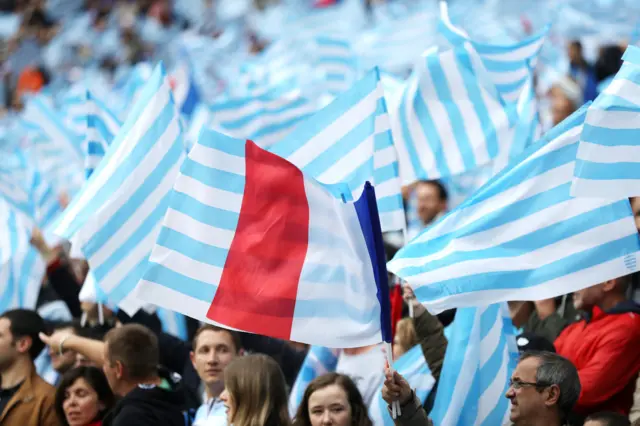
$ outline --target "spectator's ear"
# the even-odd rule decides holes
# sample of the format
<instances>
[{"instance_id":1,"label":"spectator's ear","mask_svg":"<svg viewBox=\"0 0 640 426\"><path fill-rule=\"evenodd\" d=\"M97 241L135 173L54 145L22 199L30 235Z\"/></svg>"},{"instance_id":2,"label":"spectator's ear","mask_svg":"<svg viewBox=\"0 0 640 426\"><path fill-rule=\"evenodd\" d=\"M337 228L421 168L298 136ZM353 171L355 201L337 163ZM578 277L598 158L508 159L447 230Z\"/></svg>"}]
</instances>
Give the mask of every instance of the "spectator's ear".
<instances>
[{"instance_id":1,"label":"spectator's ear","mask_svg":"<svg viewBox=\"0 0 640 426\"><path fill-rule=\"evenodd\" d=\"M560 390L559 386L554 384L544 390L543 392L547 393L547 397L545 403L545 405L550 406L557 405L560 397Z\"/></svg>"},{"instance_id":2,"label":"spectator's ear","mask_svg":"<svg viewBox=\"0 0 640 426\"><path fill-rule=\"evenodd\" d=\"M195 355L194 351L190 351L190 360L195 370L196 367L194 357L195 359Z\"/></svg>"},{"instance_id":3,"label":"spectator's ear","mask_svg":"<svg viewBox=\"0 0 640 426\"><path fill-rule=\"evenodd\" d=\"M29 336L25 336L16 339L15 343L17 351L23 354L28 353L32 345L32 338Z\"/></svg>"}]
</instances>

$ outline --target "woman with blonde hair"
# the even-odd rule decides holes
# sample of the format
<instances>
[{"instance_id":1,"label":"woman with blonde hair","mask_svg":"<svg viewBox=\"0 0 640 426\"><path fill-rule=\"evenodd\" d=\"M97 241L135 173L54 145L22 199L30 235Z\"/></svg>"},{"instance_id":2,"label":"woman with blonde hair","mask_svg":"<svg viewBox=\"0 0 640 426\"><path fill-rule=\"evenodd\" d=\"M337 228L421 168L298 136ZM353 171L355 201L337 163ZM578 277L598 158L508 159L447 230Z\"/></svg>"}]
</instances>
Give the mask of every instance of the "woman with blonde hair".
<instances>
[{"instance_id":1,"label":"woman with blonde hair","mask_svg":"<svg viewBox=\"0 0 640 426\"><path fill-rule=\"evenodd\" d=\"M286 382L282 371L277 363L269 355L255 354L236 358L224 369L224 380L225 388L220 397L223 402L227 412L228 425L236 426L291 426L287 405Z\"/></svg>"}]
</instances>

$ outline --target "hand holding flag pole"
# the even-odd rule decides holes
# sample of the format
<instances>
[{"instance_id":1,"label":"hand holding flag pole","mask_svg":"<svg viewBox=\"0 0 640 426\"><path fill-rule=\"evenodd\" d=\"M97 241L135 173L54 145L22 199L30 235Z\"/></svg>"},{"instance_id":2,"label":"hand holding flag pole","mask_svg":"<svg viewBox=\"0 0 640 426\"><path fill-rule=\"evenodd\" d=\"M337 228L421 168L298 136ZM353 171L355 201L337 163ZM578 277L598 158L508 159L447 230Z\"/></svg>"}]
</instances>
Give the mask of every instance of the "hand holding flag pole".
<instances>
[{"instance_id":1,"label":"hand holding flag pole","mask_svg":"<svg viewBox=\"0 0 640 426\"><path fill-rule=\"evenodd\" d=\"M377 295L381 309L381 331L386 350L388 368L393 372L392 332L391 321L391 308L389 288L389 281L384 254L384 248L377 204L374 188L369 182L366 182L363 194L366 199L366 204L372 232L368 234L373 236L372 244L368 244L368 247L376 247L370 253L373 263L375 278L377 286ZM399 401L394 401L391 406L392 410L392 418L397 418L401 413L400 405Z\"/></svg>"}]
</instances>

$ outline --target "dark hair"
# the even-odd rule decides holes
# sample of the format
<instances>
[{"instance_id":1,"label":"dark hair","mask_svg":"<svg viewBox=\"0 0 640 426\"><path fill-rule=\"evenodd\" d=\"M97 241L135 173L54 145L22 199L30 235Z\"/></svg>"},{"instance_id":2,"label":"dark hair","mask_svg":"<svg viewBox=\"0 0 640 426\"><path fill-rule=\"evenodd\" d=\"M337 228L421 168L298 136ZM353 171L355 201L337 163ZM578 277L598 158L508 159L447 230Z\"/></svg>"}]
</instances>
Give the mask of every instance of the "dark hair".
<instances>
[{"instance_id":1,"label":"dark hair","mask_svg":"<svg viewBox=\"0 0 640 426\"><path fill-rule=\"evenodd\" d=\"M81 328L79 320L75 319L70 321L55 321L49 322L45 321L45 327L48 332L53 332L69 328L71 328L74 330L74 334L78 334Z\"/></svg>"},{"instance_id":2,"label":"dark hair","mask_svg":"<svg viewBox=\"0 0 640 426\"><path fill-rule=\"evenodd\" d=\"M105 408L98 413L98 417L92 421L101 420L108 411L115 405L116 399L103 372L99 368L82 366L70 370L63 375L57 387L55 395L55 409L58 417L62 425L68 426L63 408L63 404L65 399L65 394L68 388L72 386L78 379L84 379L88 384L97 394L99 402L102 402Z\"/></svg>"},{"instance_id":3,"label":"dark hair","mask_svg":"<svg viewBox=\"0 0 640 426\"><path fill-rule=\"evenodd\" d=\"M242 345L239 333L235 332L235 331L213 325L209 324L205 324L197 329L192 340L192 346L194 351L196 350L198 337L205 331L222 332L228 333L231 338L235 348L235 352L238 353L242 349Z\"/></svg>"},{"instance_id":4,"label":"dark hair","mask_svg":"<svg viewBox=\"0 0 640 426\"><path fill-rule=\"evenodd\" d=\"M138 324L126 324L121 327L110 330L105 336L105 342L107 346L108 359L104 361L108 361L112 367L118 360L125 367L128 377L134 380L143 380L156 376L159 362L159 351L157 338L153 332L146 327Z\"/></svg>"},{"instance_id":5,"label":"dark hair","mask_svg":"<svg viewBox=\"0 0 640 426\"><path fill-rule=\"evenodd\" d=\"M79 328L77 332L78 336L96 340L104 340L105 336L110 330L114 328L112 324L108 320L103 324L98 324Z\"/></svg>"},{"instance_id":6,"label":"dark hair","mask_svg":"<svg viewBox=\"0 0 640 426\"><path fill-rule=\"evenodd\" d=\"M416 186L419 185L423 184L432 185L437 189L439 198L442 201L448 201L448 192L443 184L438 180L419 180Z\"/></svg>"},{"instance_id":7,"label":"dark hair","mask_svg":"<svg viewBox=\"0 0 640 426\"><path fill-rule=\"evenodd\" d=\"M572 46L576 48L581 51L583 50L583 48L582 43L578 40L574 40L570 42L570 46Z\"/></svg>"},{"instance_id":8,"label":"dark hair","mask_svg":"<svg viewBox=\"0 0 640 426\"><path fill-rule=\"evenodd\" d=\"M601 53L596 62L594 70L597 82L600 82L611 76L615 75L621 69L623 52L622 48L616 45L610 45L602 48Z\"/></svg>"},{"instance_id":9,"label":"dark hair","mask_svg":"<svg viewBox=\"0 0 640 426\"><path fill-rule=\"evenodd\" d=\"M548 386L557 385L560 390L560 395L558 401L558 406L562 416L566 418L571 412L579 397L581 390L581 385L577 370L571 361L555 353L542 351L524 351L520 357L520 361L530 358L534 358L540 361L539 365L536 372L536 382Z\"/></svg>"},{"instance_id":10,"label":"dark hair","mask_svg":"<svg viewBox=\"0 0 640 426\"><path fill-rule=\"evenodd\" d=\"M41 352L45 345L40 339L38 335L46 331L44 321L36 311L24 309L13 309L3 313L0 318L4 318L10 321L10 331L14 340L20 338L31 337L31 345L29 349L29 355L33 361Z\"/></svg>"},{"instance_id":11,"label":"dark hair","mask_svg":"<svg viewBox=\"0 0 640 426\"><path fill-rule=\"evenodd\" d=\"M601 422L605 426L630 426L631 424L629 418L619 413L611 412L601 412L589 415L585 420L585 424L588 420Z\"/></svg>"},{"instance_id":12,"label":"dark hair","mask_svg":"<svg viewBox=\"0 0 640 426\"><path fill-rule=\"evenodd\" d=\"M351 415L352 417L351 426L372 426L372 422L368 415L368 410L358 389L354 382L348 376L337 373L329 373L318 377L311 382L307 387L304 393L292 426L311 426L309 410L309 399L313 393L328 386L335 384L341 387L345 392L351 408Z\"/></svg>"}]
</instances>

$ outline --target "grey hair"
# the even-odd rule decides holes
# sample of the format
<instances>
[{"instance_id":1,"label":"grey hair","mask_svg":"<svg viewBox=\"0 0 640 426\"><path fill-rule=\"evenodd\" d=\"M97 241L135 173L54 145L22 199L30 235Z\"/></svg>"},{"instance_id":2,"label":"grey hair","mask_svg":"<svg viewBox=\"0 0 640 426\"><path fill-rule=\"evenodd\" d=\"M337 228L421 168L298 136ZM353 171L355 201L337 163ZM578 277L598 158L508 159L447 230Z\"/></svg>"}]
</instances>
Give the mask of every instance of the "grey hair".
<instances>
[{"instance_id":1,"label":"grey hair","mask_svg":"<svg viewBox=\"0 0 640 426\"><path fill-rule=\"evenodd\" d=\"M581 390L581 386L577 370L571 361L555 353L542 351L526 351L520 357L520 361L530 358L534 358L540 361L539 365L536 372L536 382L547 386L556 385L560 388L560 395L558 401L558 405L562 415L566 418L571 412L579 397Z\"/></svg>"}]
</instances>

